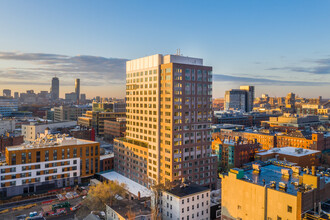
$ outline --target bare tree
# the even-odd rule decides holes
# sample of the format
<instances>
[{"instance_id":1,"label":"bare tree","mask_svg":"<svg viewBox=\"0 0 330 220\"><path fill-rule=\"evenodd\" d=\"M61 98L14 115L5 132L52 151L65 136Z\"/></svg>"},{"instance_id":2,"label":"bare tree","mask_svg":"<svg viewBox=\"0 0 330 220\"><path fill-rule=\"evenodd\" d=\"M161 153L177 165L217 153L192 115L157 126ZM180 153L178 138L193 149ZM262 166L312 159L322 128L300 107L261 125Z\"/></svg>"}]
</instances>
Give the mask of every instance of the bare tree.
<instances>
[{"instance_id":1,"label":"bare tree","mask_svg":"<svg viewBox=\"0 0 330 220\"><path fill-rule=\"evenodd\" d=\"M153 219L156 220L161 220L161 216L160 212L161 206L162 192L168 190L172 189L176 184L173 182L168 182L165 184L158 184L151 187L151 188L153 192L153 197L151 206L152 206Z\"/></svg>"}]
</instances>

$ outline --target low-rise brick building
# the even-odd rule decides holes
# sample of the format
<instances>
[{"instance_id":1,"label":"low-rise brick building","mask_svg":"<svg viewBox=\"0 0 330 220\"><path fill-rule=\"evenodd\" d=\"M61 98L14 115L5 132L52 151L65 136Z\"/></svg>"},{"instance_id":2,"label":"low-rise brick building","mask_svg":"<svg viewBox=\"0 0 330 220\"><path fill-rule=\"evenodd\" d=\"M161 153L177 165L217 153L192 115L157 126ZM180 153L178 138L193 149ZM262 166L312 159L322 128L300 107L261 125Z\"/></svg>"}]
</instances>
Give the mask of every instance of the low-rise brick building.
<instances>
[{"instance_id":1,"label":"low-rise brick building","mask_svg":"<svg viewBox=\"0 0 330 220\"><path fill-rule=\"evenodd\" d=\"M299 148L289 147L284 147L280 148L276 148L266 151L261 151L257 153L256 154L256 158L257 160L266 161L275 158L280 161L287 161L293 163L294 163L298 166L302 167L306 167L319 166L320 164L321 152L316 150L311 150Z\"/></svg>"},{"instance_id":2,"label":"low-rise brick building","mask_svg":"<svg viewBox=\"0 0 330 220\"><path fill-rule=\"evenodd\" d=\"M243 164L248 163L254 160L255 153L259 150L259 145L257 142L249 141L242 141L239 137L237 140L229 139L224 139L222 140L218 138L212 142L212 150L213 154L217 155L219 164L219 168L223 171L226 171L232 168L237 167L241 167Z\"/></svg>"}]
</instances>

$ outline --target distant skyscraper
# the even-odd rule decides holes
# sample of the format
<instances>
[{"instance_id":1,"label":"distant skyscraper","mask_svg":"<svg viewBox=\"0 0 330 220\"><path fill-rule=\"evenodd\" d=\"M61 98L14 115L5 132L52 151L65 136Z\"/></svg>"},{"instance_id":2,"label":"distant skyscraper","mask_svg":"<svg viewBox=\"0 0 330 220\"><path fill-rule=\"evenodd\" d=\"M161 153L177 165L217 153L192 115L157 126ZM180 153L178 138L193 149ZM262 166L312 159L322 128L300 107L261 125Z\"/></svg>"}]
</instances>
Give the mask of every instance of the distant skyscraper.
<instances>
[{"instance_id":1,"label":"distant skyscraper","mask_svg":"<svg viewBox=\"0 0 330 220\"><path fill-rule=\"evenodd\" d=\"M11 97L11 90L7 89L4 89L3 92L3 96L7 97Z\"/></svg>"},{"instance_id":2,"label":"distant skyscraper","mask_svg":"<svg viewBox=\"0 0 330 220\"><path fill-rule=\"evenodd\" d=\"M254 94L254 86L240 86L240 89L233 89L225 92L225 110L233 109L234 110L244 110L245 112L249 112L253 110Z\"/></svg>"},{"instance_id":3,"label":"distant skyscraper","mask_svg":"<svg viewBox=\"0 0 330 220\"><path fill-rule=\"evenodd\" d=\"M80 96L80 100L81 102L85 102L86 100L86 94L81 94Z\"/></svg>"},{"instance_id":4,"label":"distant skyscraper","mask_svg":"<svg viewBox=\"0 0 330 220\"><path fill-rule=\"evenodd\" d=\"M51 96L52 100L58 100L59 98L59 79L57 77L53 77L52 79L51 92Z\"/></svg>"},{"instance_id":5,"label":"distant skyscraper","mask_svg":"<svg viewBox=\"0 0 330 220\"><path fill-rule=\"evenodd\" d=\"M80 94L80 79L75 79L75 88L76 98L77 96L76 100L78 105L79 104Z\"/></svg>"},{"instance_id":6,"label":"distant skyscraper","mask_svg":"<svg viewBox=\"0 0 330 220\"><path fill-rule=\"evenodd\" d=\"M240 90L245 90L247 94L246 97L246 112L249 112L253 110L254 98L255 97L254 86L240 86Z\"/></svg>"},{"instance_id":7,"label":"distant skyscraper","mask_svg":"<svg viewBox=\"0 0 330 220\"><path fill-rule=\"evenodd\" d=\"M17 99L19 99L19 93L17 92L14 93L14 98Z\"/></svg>"},{"instance_id":8,"label":"distant skyscraper","mask_svg":"<svg viewBox=\"0 0 330 220\"><path fill-rule=\"evenodd\" d=\"M295 94L291 92L292 93L287 94L286 98L285 99L286 111L290 113L295 113Z\"/></svg>"},{"instance_id":9,"label":"distant skyscraper","mask_svg":"<svg viewBox=\"0 0 330 220\"><path fill-rule=\"evenodd\" d=\"M225 110L242 110L246 111L247 107L246 102L246 95L247 97L246 91L237 89L231 89L233 90L226 91L225 94Z\"/></svg>"}]
</instances>

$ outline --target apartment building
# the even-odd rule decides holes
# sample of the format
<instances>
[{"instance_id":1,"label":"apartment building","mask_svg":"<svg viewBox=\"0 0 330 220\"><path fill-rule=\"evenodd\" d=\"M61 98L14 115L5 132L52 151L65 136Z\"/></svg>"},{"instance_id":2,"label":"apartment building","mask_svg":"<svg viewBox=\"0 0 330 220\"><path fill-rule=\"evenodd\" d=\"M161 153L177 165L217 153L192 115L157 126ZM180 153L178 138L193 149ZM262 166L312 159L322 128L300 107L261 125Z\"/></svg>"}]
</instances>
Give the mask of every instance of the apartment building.
<instances>
[{"instance_id":1,"label":"apartment building","mask_svg":"<svg viewBox=\"0 0 330 220\"><path fill-rule=\"evenodd\" d=\"M65 128L74 127L78 124L77 123L76 121L69 121L67 122L47 123L42 123L32 122L28 125L22 125L22 135L24 136L24 140L26 141L30 141L32 142L36 140L40 134L44 133L45 129L47 128L51 130L55 130L61 128Z\"/></svg>"},{"instance_id":2,"label":"apartment building","mask_svg":"<svg viewBox=\"0 0 330 220\"><path fill-rule=\"evenodd\" d=\"M10 135L4 136L0 136L0 155L5 155L5 148L9 146L13 146L21 144L25 141L24 140L22 135L18 135L12 134Z\"/></svg>"},{"instance_id":3,"label":"apartment building","mask_svg":"<svg viewBox=\"0 0 330 220\"><path fill-rule=\"evenodd\" d=\"M247 141L240 138L234 139L222 139L218 138L212 142L212 150L214 155L217 155L219 164L219 168L223 171L227 171L232 168L238 167L242 167L243 164L248 163L254 161L255 153L259 150L260 146L256 141Z\"/></svg>"},{"instance_id":4,"label":"apartment building","mask_svg":"<svg viewBox=\"0 0 330 220\"><path fill-rule=\"evenodd\" d=\"M0 96L0 117L8 117L12 116L12 114L18 111L18 100L10 97Z\"/></svg>"},{"instance_id":5,"label":"apartment building","mask_svg":"<svg viewBox=\"0 0 330 220\"><path fill-rule=\"evenodd\" d=\"M119 118L125 118L126 116L126 112L107 112L91 111L87 111L82 117L78 117L78 125L87 127L91 127L95 129L96 134L99 135L103 136L104 134L104 126L105 120L116 121L118 117Z\"/></svg>"},{"instance_id":6,"label":"apartment building","mask_svg":"<svg viewBox=\"0 0 330 220\"><path fill-rule=\"evenodd\" d=\"M257 220L283 220L287 219L294 220L301 220L307 211L312 209L330 198L330 180L329 173L322 173L313 167L312 170L302 171L297 167L283 167L271 164L255 164L251 170L231 169L229 173L222 176L222 220L250 219Z\"/></svg>"},{"instance_id":7,"label":"apartment building","mask_svg":"<svg viewBox=\"0 0 330 220\"><path fill-rule=\"evenodd\" d=\"M46 129L44 136L29 144L24 144L16 146L7 147L5 154L6 160L0 162L0 192L1 196L7 197L40 191L47 191L56 188L75 185L81 182L81 178L86 178L92 176L99 171L99 163L100 159L98 142L84 140L67 137L66 135L50 135Z\"/></svg>"},{"instance_id":8,"label":"apartment building","mask_svg":"<svg viewBox=\"0 0 330 220\"><path fill-rule=\"evenodd\" d=\"M191 220L195 219L202 220L210 220L210 189L196 184L187 182L184 182L168 190L162 191L160 199L161 203L161 219L166 220L178 219L181 220Z\"/></svg>"},{"instance_id":9,"label":"apartment building","mask_svg":"<svg viewBox=\"0 0 330 220\"><path fill-rule=\"evenodd\" d=\"M268 150L262 150L256 153L255 156L256 160L266 161L269 160L275 159L281 161L285 161L293 163L298 166L302 167L306 167L319 166L320 164L321 152L316 150L312 150L300 148L290 147L283 147L281 148L275 148Z\"/></svg>"},{"instance_id":10,"label":"apartment building","mask_svg":"<svg viewBox=\"0 0 330 220\"><path fill-rule=\"evenodd\" d=\"M159 54L129 61L126 65L127 77L126 93L127 113L126 137L115 139L114 147L115 157L115 170L125 176L148 187L158 183L171 182L178 179L185 178L204 186L215 187L217 177L216 170L216 157L211 155L211 134L212 112L212 67L204 66L202 59L172 55L162 55Z\"/></svg>"},{"instance_id":11,"label":"apartment building","mask_svg":"<svg viewBox=\"0 0 330 220\"><path fill-rule=\"evenodd\" d=\"M124 137L126 130L126 118L117 118L116 121L105 120L104 123L104 135L105 139L110 140L112 140L117 137Z\"/></svg>"},{"instance_id":12,"label":"apartment building","mask_svg":"<svg viewBox=\"0 0 330 220\"><path fill-rule=\"evenodd\" d=\"M262 129L258 131L254 131L249 129L244 130L228 129L222 129L221 131L213 134L212 135L215 140L218 137L228 139L228 138L235 139L236 137L240 137L245 140L256 141L259 143L262 149L267 150L278 147L292 147L323 151L329 149L330 149L330 137L329 133L324 133L320 132L316 133L312 132L302 131L299 130L294 132L282 133L273 132L267 129Z\"/></svg>"},{"instance_id":13,"label":"apartment building","mask_svg":"<svg viewBox=\"0 0 330 220\"><path fill-rule=\"evenodd\" d=\"M54 107L54 120L55 122L68 121L77 121L78 117L79 117L86 113L86 111L91 110L92 108L91 106L85 105L74 105L72 106L64 106Z\"/></svg>"},{"instance_id":14,"label":"apartment building","mask_svg":"<svg viewBox=\"0 0 330 220\"><path fill-rule=\"evenodd\" d=\"M322 151L327 149L326 141L328 140L329 142L330 138L328 137L322 133L314 133L302 131L294 131L296 132L292 132L285 134L280 134L276 136L276 146L279 147L284 147L289 146L307 149L317 150Z\"/></svg>"},{"instance_id":15,"label":"apartment building","mask_svg":"<svg viewBox=\"0 0 330 220\"><path fill-rule=\"evenodd\" d=\"M240 89L232 89L228 91L225 92L225 110L242 110L246 112L251 112L253 108L254 98L255 95L254 90L254 86L240 86Z\"/></svg>"},{"instance_id":16,"label":"apartment building","mask_svg":"<svg viewBox=\"0 0 330 220\"><path fill-rule=\"evenodd\" d=\"M324 122L320 121L318 116L313 115L301 116L294 114L292 114L286 113L281 116L275 117L271 117L270 116L269 121L263 121L261 122L262 126L267 127L265 128L270 127L276 129L280 131L284 131L293 130L304 129L308 127L316 127L320 125L324 124Z\"/></svg>"},{"instance_id":17,"label":"apartment building","mask_svg":"<svg viewBox=\"0 0 330 220\"><path fill-rule=\"evenodd\" d=\"M262 149L270 149L276 147L276 137L274 133L266 132L262 132L260 131L258 132L242 128L237 128L239 129L233 128L225 128L218 132L212 134L214 140L218 138L223 139L230 139L234 140L236 138L240 138L244 140L251 141L255 141L259 144Z\"/></svg>"},{"instance_id":18,"label":"apartment building","mask_svg":"<svg viewBox=\"0 0 330 220\"><path fill-rule=\"evenodd\" d=\"M99 111L104 112L102 111L113 112L126 112L126 103L123 101L114 101L110 102L94 102L92 103L93 109L93 111Z\"/></svg>"},{"instance_id":19,"label":"apartment building","mask_svg":"<svg viewBox=\"0 0 330 220\"><path fill-rule=\"evenodd\" d=\"M16 127L16 124L15 119L0 119L0 135L5 135L6 133L10 133L14 131Z\"/></svg>"}]
</instances>

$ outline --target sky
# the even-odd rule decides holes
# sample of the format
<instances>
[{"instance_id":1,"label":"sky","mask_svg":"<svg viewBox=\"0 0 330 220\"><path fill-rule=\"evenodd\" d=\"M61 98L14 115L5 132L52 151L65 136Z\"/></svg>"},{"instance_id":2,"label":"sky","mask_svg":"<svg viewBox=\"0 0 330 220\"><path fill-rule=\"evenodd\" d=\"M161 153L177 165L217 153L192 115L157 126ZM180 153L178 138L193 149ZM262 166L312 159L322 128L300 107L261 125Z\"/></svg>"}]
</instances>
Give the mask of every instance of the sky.
<instances>
[{"instance_id":1,"label":"sky","mask_svg":"<svg viewBox=\"0 0 330 220\"><path fill-rule=\"evenodd\" d=\"M210 0L206 1L186 0L169 0L165 1L151 0L93 0L28 0L0 0L0 90L5 89L22 92L32 88L37 92L50 89L51 78L56 75L60 80L60 96L64 98L64 93L74 92L74 78L81 78L81 92L86 93L89 98L97 96L123 98L125 94L125 61L154 54L175 54L178 48L184 56L203 58L204 64L213 67L213 98L224 97L224 91L244 85L254 85L257 97L264 93L273 96L284 96L291 91L302 97L319 97L330 98L330 1L324 0L266 0Z\"/></svg>"}]
</instances>

